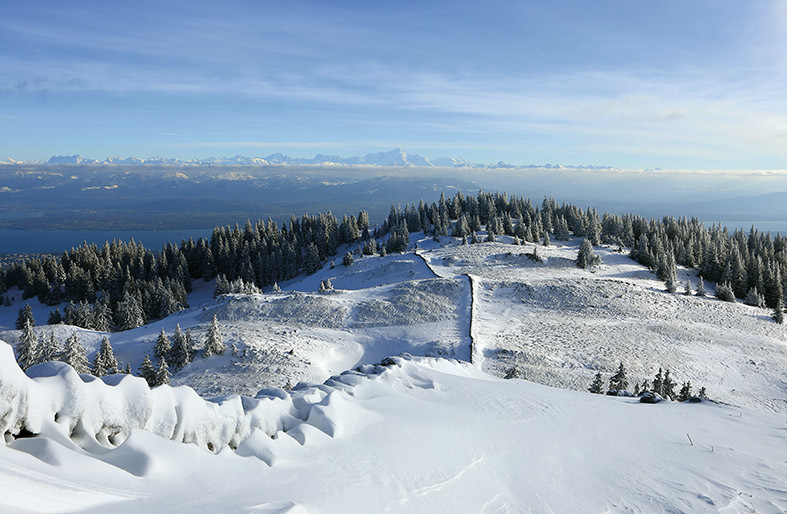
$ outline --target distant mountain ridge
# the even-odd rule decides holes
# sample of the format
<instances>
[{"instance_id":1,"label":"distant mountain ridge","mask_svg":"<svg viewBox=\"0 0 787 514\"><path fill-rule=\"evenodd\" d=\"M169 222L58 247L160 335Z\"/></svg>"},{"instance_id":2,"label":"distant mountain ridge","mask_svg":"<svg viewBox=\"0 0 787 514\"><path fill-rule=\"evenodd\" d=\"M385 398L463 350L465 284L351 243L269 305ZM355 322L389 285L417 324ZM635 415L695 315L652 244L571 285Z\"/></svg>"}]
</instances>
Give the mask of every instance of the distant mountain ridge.
<instances>
[{"instance_id":1,"label":"distant mountain ridge","mask_svg":"<svg viewBox=\"0 0 787 514\"><path fill-rule=\"evenodd\" d=\"M358 165L389 167L407 167L476 168L499 169L531 169L535 168L556 169L577 169L600 170L614 169L609 166L599 166L589 165L567 166L557 164L529 165L515 165L501 161L491 164L476 163L460 158L444 156L431 159L396 148L392 150L369 153L362 157L358 156L343 157L338 155L317 154L312 158L292 157L279 153L274 153L266 157L248 157L240 155L229 157L213 157L191 160L181 160L173 158L151 157L146 159L134 157L109 157L103 160L90 159L78 154L53 156L47 161L19 161L12 159L0 162L0 164L101 165L141 165L190 166L262 166L295 165L349 166Z\"/></svg>"}]
</instances>

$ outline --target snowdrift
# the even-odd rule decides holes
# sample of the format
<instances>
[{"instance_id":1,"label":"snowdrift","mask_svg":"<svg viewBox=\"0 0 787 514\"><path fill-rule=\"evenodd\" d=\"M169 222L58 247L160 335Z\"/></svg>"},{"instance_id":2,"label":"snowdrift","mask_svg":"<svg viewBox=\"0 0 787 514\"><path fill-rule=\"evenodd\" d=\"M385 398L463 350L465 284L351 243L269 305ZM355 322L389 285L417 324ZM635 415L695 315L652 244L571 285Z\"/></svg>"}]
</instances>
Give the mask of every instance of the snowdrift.
<instances>
[{"instance_id":1,"label":"snowdrift","mask_svg":"<svg viewBox=\"0 0 787 514\"><path fill-rule=\"evenodd\" d=\"M150 391L142 380L123 375L93 380L59 364L31 368L29 378L18 369L8 346L0 343L0 424L7 446L0 445L0 502L3 512L107 511L270 512L493 512L547 511L568 512L736 511L779 512L787 508L787 457L783 416L705 403L644 405L631 398L607 397L556 389L519 380L499 380L469 364L446 359L399 356L342 373L320 385L262 391L254 398L233 396L206 402L188 388L161 386Z\"/></svg>"}]
</instances>

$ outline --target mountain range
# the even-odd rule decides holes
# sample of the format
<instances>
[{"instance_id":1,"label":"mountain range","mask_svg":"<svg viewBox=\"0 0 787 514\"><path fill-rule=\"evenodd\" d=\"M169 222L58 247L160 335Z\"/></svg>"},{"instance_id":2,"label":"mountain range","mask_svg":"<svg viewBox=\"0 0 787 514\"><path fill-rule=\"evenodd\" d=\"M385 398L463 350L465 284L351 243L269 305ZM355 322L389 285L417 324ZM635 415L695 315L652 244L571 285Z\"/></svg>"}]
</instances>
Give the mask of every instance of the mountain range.
<instances>
[{"instance_id":1,"label":"mountain range","mask_svg":"<svg viewBox=\"0 0 787 514\"><path fill-rule=\"evenodd\" d=\"M516 165L500 161L490 164L475 163L461 158L443 156L431 159L396 148L392 150L369 153L362 157L358 156L343 157L338 155L317 154L312 158L292 157L277 152L265 157L249 157L238 155L231 157L213 157L191 160L181 160L173 158L151 157L146 159L135 157L108 157L103 160L90 159L78 154L74 155L54 155L47 161L19 161L12 159L0 162L0 164L47 164L56 165L61 164L84 165L88 164L115 165L226 166L268 166L291 165L315 165L328 166L333 165L348 166L357 165L391 167L436 167L447 168L528 169L536 168L551 169L613 169L608 166L543 164Z\"/></svg>"}]
</instances>

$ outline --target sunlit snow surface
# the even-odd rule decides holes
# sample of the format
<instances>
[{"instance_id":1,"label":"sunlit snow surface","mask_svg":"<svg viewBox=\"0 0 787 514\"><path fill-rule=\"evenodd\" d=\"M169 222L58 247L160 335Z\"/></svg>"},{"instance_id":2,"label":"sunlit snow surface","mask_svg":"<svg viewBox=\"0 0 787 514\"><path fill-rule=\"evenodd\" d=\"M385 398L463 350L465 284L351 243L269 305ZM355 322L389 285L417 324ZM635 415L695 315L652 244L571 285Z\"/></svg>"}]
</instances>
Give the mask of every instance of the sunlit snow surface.
<instances>
[{"instance_id":1,"label":"sunlit snow surface","mask_svg":"<svg viewBox=\"0 0 787 514\"><path fill-rule=\"evenodd\" d=\"M197 280L189 310L132 331L108 334L119 358L136 369L163 327L170 335L177 324L201 337L215 313L226 344L236 343L241 353L197 360L173 377L173 384L195 387L162 387L150 391L140 378L81 379L64 365L48 364L31 369L27 378L14 364L10 347L0 343L0 428L8 434L6 447L0 445L0 512L114 511L119 512L660 512L784 512L787 508L787 353L783 326L775 324L763 309L664 292L664 286L646 269L611 248L598 248L603 264L591 273L573 266L577 241L538 248L541 264L527 257L535 245L515 246L504 236L499 242L463 246L445 237L441 243L413 234L417 253L358 258L349 268L339 264L282 285L283 293L211 299L212 285ZM660 365L671 369L676 381L690 380L722 403L641 405L633 399L605 397L547 387L533 382L584 391L597 369L608 374L623 360L632 382L652 377ZM75 329L92 353L103 334L61 325L35 327L39 336L53 330L62 341ZM0 310L0 326L10 328L22 302L17 292L14 306ZM277 388L288 382L321 384L287 392ZM49 308L31 301L37 321L45 320ZM429 357L399 357L382 366L371 365L400 352ZM319 281L331 279L337 290L318 294ZM512 369L530 381L496 379ZM8 329L0 338L15 344L19 333Z\"/></svg>"},{"instance_id":2,"label":"sunlit snow surface","mask_svg":"<svg viewBox=\"0 0 787 514\"><path fill-rule=\"evenodd\" d=\"M40 436L15 440L0 449L0 496L4 512L111 511L116 512L538 512L664 511L711 512L729 507L733 511L779 512L787 507L787 449L783 416L705 403L643 405L630 398L612 398L556 389L524 381L493 378L469 364L443 359L403 357L340 375L319 386L301 388L290 393L275 391L255 399L232 397L218 403L205 402L183 388L162 387L149 392L139 379L125 378L110 386L92 381L81 385L71 369L59 369L54 377L27 378L12 364L9 346L0 346L3 386L0 403L5 419L25 419ZM108 419L125 439L116 448L98 443ZM193 445L176 442L191 437Z\"/></svg>"}]
</instances>

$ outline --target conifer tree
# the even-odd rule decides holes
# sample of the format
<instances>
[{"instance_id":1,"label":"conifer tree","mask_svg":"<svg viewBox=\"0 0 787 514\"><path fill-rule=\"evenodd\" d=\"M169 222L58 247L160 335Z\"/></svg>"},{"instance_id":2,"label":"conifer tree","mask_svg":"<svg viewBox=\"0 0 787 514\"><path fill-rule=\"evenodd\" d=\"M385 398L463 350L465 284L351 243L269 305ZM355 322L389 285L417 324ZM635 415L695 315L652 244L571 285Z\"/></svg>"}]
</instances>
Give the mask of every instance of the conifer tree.
<instances>
[{"instance_id":1,"label":"conifer tree","mask_svg":"<svg viewBox=\"0 0 787 514\"><path fill-rule=\"evenodd\" d=\"M733 291L730 285L726 283L717 284L715 296L719 299L723 301L730 302L735 302L735 296Z\"/></svg>"},{"instance_id":2,"label":"conifer tree","mask_svg":"<svg viewBox=\"0 0 787 514\"><path fill-rule=\"evenodd\" d=\"M674 400L676 396L674 390L677 384L673 382L670 376L670 371L667 369L664 374L664 377L662 386L663 396L667 397Z\"/></svg>"},{"instance_id":3,"label":"conifer tree","mask_svg":"<svg viewBox=\"0 0 787 514\"><path fill-rule=\"evenodd\" d=\"M600 263L600 259L594 252L592 245L588 239L583 239L582 243L581 243L576 262L578 266L584 269L592 268L594 266Z\"/></svg>"},{"instance_id":4,"label":"conifer tree","mask_svg":"<svg viewBox=\"0 0 787 514\"><path fill-rule=\"evenodd\" d=\"M110 374L114 374L119 372L119 366L110 342L107 336L104 336L101 341L100 347L94 358L93 369L93 374L99 377Z\"/></svg>"},{"instance_id":5,"label":"conifer tree","mask_svg":"<svg viewBox=\"0 0 787 514\"><path fill-rule=\"evenodd\" d=\"M699 279L698 286L695 295L699 297L705 297L707 293L706 292L704 285L704 281L702 276L700 276Z\"/></svg>"},{"instance_id":6,"label":"conifer tree","mask_svg":"<svg viewBox=\"0 0 787 514\"><path fill-rule=\"evenodd\" d=\"M690 381L686 381L682 386L677 398L677 400L681 402L688 401L691 397L691 385Z\"/></svg>"},{"instance_id":7,"label":"conifer tree","mask_svg":"<svg viewBox=\"0 0 787 514\"><path fill-rule=\"evenodd\" d=\"M172 346L171 342L163 328L162 328L160 332L154 347L154 355L159 361L166 358L170 353Z\"/></svg>"},{"instance_id":8,"label":"conifer tree","mask_svg":"<svg viewBox=\"0 0 787 514\"><path fill-rule=\"evenodd\" d=\"M191 357L190 352L187 346L187 342L186 337L181 330L179 324L177 324L172 339L172 347L168 355L169 362L171 363L174 370L180 370L191 361Z\"/></svg>"},{"instance_id":9,"label":"conifer tree","mask_svg":"<svg viewBox=\"0 0 787 514\"><path fill-rule=\"evenodd\" d=\"M24 319L24 324L22 328L18 344L16 345L17 361L22 370L26 370L31 366L39 362L39 347L38 338L35 333L29 319Z\"/></svg>"},{"instance_id":10,"label":"conifer tree","mask_svg":"<svg viewBox=\"0 0 787 514\"><path fill-rule=\"evenodd\" d=\"M82 344L79 339L78 333L75 330L66 341L65 348L62 355L62 360L73 368L77 373L84 374L90 373L89 362L87 356L87 352L85 348Z\"/></svg>"},{"instance_id":11,"label":"conifer tree","mask_svg":"<svg viewBox=\"0 0 787 514\"><path fill-rule=\"evenodd\" d=\"M599 371L595 376L594 380L588 390L590 393L597 394L603 394L603 380L602 375Z\"/></svg>"},{"instance_id":12,"label":"conifer tree","mask_svg":"<svg viewBox=\"0 0 787 514\"><path fill-rule=\"evenodd\" d=\"M617 392L625 390L628 386L628 381L626 375L624 366L622 361L619 366L618 371L610 378L609 383L609 392Z\"/></svg>"},{"instance_id":13,"label":"conifer tree","mask_svg":"<svg viewBox=\"0 0 787 514\"><path fill-rule=\"evenodd\" d=\"M24 307L19 309L18 316L15 323L15 328L18 330L22 330L28 320L31 326L35 326L35 323L32 312L32 309L29 303L26 303Z\"/></svg>"},{"instance_id":14,"label":"conifer tree","mask_svg":"<svg viewBox=\"0 0 787 514\"><path fill-rule=\"evenodd\" d=\"M691 296L692 294L692 292L691 283L689 279L687 279L684 289L684 294L687 296Z\"/></svg>"},{"instance_id":15,"label":"conifer tree","mask_svg":"<svg viewBox=\"0 0 787 514\"><path fill-rule=\"evenodd\" d=\"M127 291L124 293L123 300L117 304L117 325L120 330L128 330L142 326L145 322L144 312L136 296Z\"/></svg>"},{"instance_id":16,"label":"conifer tree","mask_svg":"<svg viewBox=\"0 0 787 514\"><path fill-rule=\"evenodd\" d=\"M215 313L213 316L211 325L208 330L204 346L203 357L207 358L216 355L220 355L224 353L224 346L222 337L218 327L218 322Z\"/></svg>"},{"instance_id":17,"label":"conifer tree","mask_svg":"<svg viewBox=\"0 0 787 514\"><path fill-rule=\"evenodd\" d=\"M149 387L154 387L157 383L157 371L149 357L150 356L146 354L142 362L138 371L138 375L142 378L145 379Z\"/></svg>"},{"instance_id":18,"label":"conifer tree","mask_svg":"<svg viewBox=\"0 0 787 514\"><path fill-rule=\"evenodd\" d=\"M196 347L195 340L191 332L191 328L187 328L185 335L185 346L186 352L188 356L188 362L192 362L194 359L196 351Z\"/></svg>"},{"instance_id":19,"label":"conifer tree","mask_svg":"<svg viewBox=\"0 0 787 514\"><path fill-rule=\"evenodd\" d=\"M43 336L42 338L40 346L39 362L50 362L58 359L60 354L60 345L53 331L50 331L49 336L45 338Z\"/></svg>"},{"instance_id":20,"label":"conifer tree","mask_svg":"<svg viewBox=\"0 0 787 514\"><path fill-rule=\"evenodd\" d=\"M48 325L54 325L62 323L62 316L58 307L50 311L47 322Z\"/></svg>"},{"instance_id":21,"label":"conifer tree","mask_svg":"<svg viewBox=\"0 0 787 514\"><path fill-rule=\"evenodd\" d=\"M161 359L155 373L155 386L164 385L170 385L171 374L167 363L165 359Z\"/></svg>"},{"instance_id":22,"label":"conifer tree","mask_svg":"<svg viewBox=\"0 0 787 514\"><path fill-rule=\"evenodd\" d=\"M343 258L342 263L345 267L350 266L354 261L351 253L350 252L346 252Z\"/></svg>"},{"instance_id":23,"label":"conifer tree","mask_svg":"<svg viewBox=\"0 0 787 514\"><path fill-rule=\"evenodd\" d=\"M662 368L659 368L658 372L653 380L652 389L653 392L663 397L663 383L664 385L663 377L663 373Z\"/></svg>"},{"instance_id":24,"label":"conifer tree","mask_svg":"<svg viewBox=\"0 0 787 514\"><path fill-rule=\"evenodd\" d=\"M776 323L780 324L784 324L784 310L781 298L779 299L777 304L772 314L772 317Z\"/></svg>"}]
</instances>

